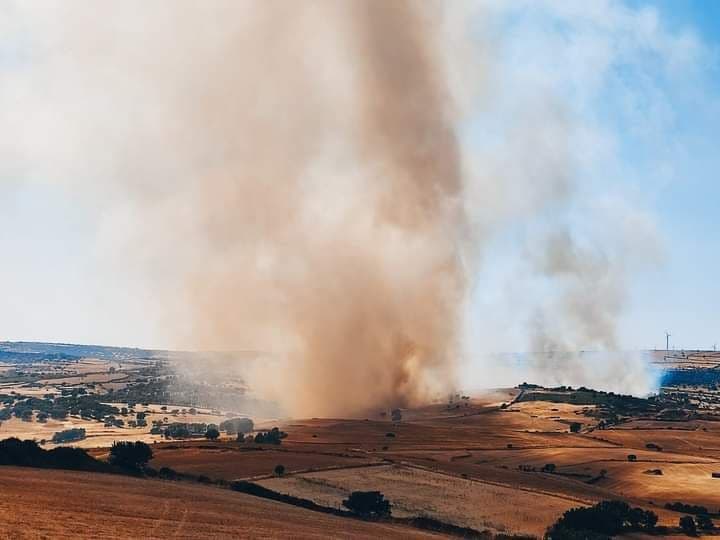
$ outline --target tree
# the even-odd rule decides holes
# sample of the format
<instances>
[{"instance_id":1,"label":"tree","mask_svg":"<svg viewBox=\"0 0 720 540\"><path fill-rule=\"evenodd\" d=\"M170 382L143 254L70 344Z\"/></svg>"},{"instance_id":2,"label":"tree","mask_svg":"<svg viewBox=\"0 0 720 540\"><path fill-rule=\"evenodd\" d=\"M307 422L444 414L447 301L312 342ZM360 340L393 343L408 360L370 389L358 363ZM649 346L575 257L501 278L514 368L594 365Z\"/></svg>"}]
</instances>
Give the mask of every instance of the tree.
<instances>
[{"instance_id":1,"label":"tree","mask_svg":"<svg viewBox=\"0 0 720 540\"><path fill-rule=\"evenodd\" d=\"M280 464L277 464L274 469L274 473L278 476L283 476L285 472L285 468L284 465Z\"/></svg>"},{"instance_id":2,"label":"tree","mask_svg":"<svg viewBox=\"0 0 720 540\"><path fill-rule=\"evenodd\" d=\"M220 434L218 430L215 426L209 426L205 434L205 437L210 440L214 440L218 439Z\"/></svg>"},{"instance_id":3,"label":"tree","mask_svg":"<svg viewBox=\"0 0 720 540\"><path fill-rule=\"evenodd\" d=\"M342 504L352 512L357 515L369 519L375 519L391 516L390 502L384 499L384 495L379 491L355 491L350 494L348 499L343 500Z\"/></svg>"},{"instance_id":4,"label":"tree","mask_svg":"<svg viewBox=\"0 0 720 540\"><path fill-rule=\"evenodd\" d=\"M280 431L278 427L274 427L271 431L262 433L264 432L257 433L254 439L255 443L263 444L273 444L280 445L283 438L287 437L287 433Z\"/></svg>"},{"instance_id":5,"label":"tree","mask_svg":"<svg viewBox=\"0 0 720 540\"><path fill-rule=\"evenodd\" d=\"M391 420L394 422L400 422L402 419L402 414L401 410L396 408L397 409L392 410L391 413Z\"/></svg>"},{"instance_id":6,"label":"tree","mask_svg":"<svg viewBox=\"0 0 720 540\"><path fill-rule=\"evenodd\" d=\"M125 441L113 443L110 453L110 462L114 465L128 469L139 469L145 466L153 457L153 452L149 445L140 441L133 442Z\"/></svg>"},{"instance_id":7,"label":"tree","mask_svg":"<svg viewBox=\"0 0 720 540\"><path fill-rule=\"evenodd\" d=\"M570 432L573 433L577 433L581 431L582 425L581 424L577 422L574 422L570 424Z\"/></svg>"},{"instance_id":8,"label":"tree","mask_svg":"<svg viewBox=\"0 0 720 540\"><path fill-rule=\"evenodd\" d=\"M542 469L543 472L553 473L556 469L556 465L552 463L547 463L549 464L545 464Z\"/></svg>"},{"instance_id":9,"label":"tree","mask_svg":"<svg viewBox=\"0 0 720 540\"><path fill-rule=\"evenodd\" d=\"M637 460L637 456L633 454L629 454L627 457L628 461L630 462L634 462Z\"/></svg>"},{"instance_id":10,"label":"tree","mask_svg":"<svg viewBox=\"0 0 720 540\"><path fill-rule=\"evenodd\" d=\"M83 428L72 428L70 429L61 431L54 434L52 438L52 443L57 444L78 441L84 439L86 436L86 430Z\"/></svg>"},{"instance_id":11,"label":"tree","mask_svg":"<svg viewBox=\"0 0 720 540\"><path fill-rule=\"evenodd\" d=\"M679 525L685 534L693 536L697 534L697 530L696 526L695 521L691 515L687 515L679 518Z\"/></svg>"},{"instance_id":12,"label":"tree","mask_svg":"<svg viewBox=\"0 0 720 540\"><path fill-rule=\"evenodd\" d=\"M225 431L229 434L244 433L248 433L254 430L254 426L253 421L248 418L231 418L233 419L226 420L220 423L219 428L221 431Z\"/></svg>"},{"instance_id":13,"label":"tree","mask_svg":"<svg viewBox=\"0 0 720 540\"><path fill-rule=\"evenodd\" d=\"M626 503L622 501L603 501L592 507L573 508L565 512L561 518L547 531L546 537L555 539L572 539L605 538L619 534L625 531L641 530L652 531L657 523L657 515L641 508L632 508Z\"/></svg>"}]
</instances>

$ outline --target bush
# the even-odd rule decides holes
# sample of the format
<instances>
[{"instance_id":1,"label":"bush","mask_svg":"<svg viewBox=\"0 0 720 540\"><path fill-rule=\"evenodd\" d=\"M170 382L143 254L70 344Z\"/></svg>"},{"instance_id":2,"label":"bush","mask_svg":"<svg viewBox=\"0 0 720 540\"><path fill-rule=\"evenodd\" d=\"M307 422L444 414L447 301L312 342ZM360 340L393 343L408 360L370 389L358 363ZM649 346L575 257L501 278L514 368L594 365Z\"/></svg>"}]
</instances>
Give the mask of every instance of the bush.
<instances>
[{"instance_id":1,"label":"bush","mask_svg":"<svg viewBox=\"0 0 720 540\"><path fill-rule=\"evenodd\" d=\"M369 519L375 519L391 516L390 502L384 499L384 495L379 491L353 491L348 498L341 503L352 512L361 517Z\"/></svg>"},{"instance_id":2,"label":"bush","mask_svg":"<svg viewBox=\"0 0 720 540\"><path fill-rule=\"evenodd\" d=\"M556 468L556 465L552 463L548 463L543 466L542 471L543 472L551 473L555 472Z\"/></svg>"},{"instance_id":3,"label":"bush","mask_svg":"<svg viewBox=\"0 0 720 540\"><path fill-rule=\"evenodd\" d=\"M277 465L276 465L274 469L274 473L278 476L283 476L286 470L284 466L285 465L279 464Z\"/></svg>"},{"instance_id":4,"label":"bush","mask_svg":"<svg viewBox=\"0 0 720 540\"><path fill-rule=\"evenodd\" d=\"M126 469L139 469L146 465L153 457L153 452L149 445L140 441L133 442L125 441L113 443L110 453L110 463Z\"/></svg>"},{"instance_id":5,"label":"bush","mask_svg":"<svg viewBox=\"0 0 720 540\"><path fill-rule=\"evenodd\" d=\"M581 432L580 431L583 425L577 422L574 422L570 424L570 432L575 433Z\"/></svg>"},{"instance_id":6,"label":"bush","mask_svg":"<svg viewBox=\"0 0 720 540\"><path fill-rule=\"evenodd\" d=\"M158 474L159 477L165 479L175 479L178 477L178 473L174 470L171 468L167 467L163 467L159 469Z\"/></svg>"},{"instance_id":7,"label":"bush","mask_svg":"<svg viewBox=\"0 0 720 540\"><path fill-rule=\"evenodd\" d=\"M697 534L697 530L696 526L695 521L691 515L687 515L679 518L679 525L685 534L693 536Z\"/></svg>"},{"instance_id":8,"label":"bush","mask_svg":"<svg viewBox=\"0 0 720 540\"><path fill-rule=\"evenodd\" d=\"M637 460L637 456L633 454L629 454L627 457L627 460L630 462L634 462Z\"/></svg>"},{"instance_id":9,"label":"bush","mask_svg":"<svg viewBox=\"0 0 720 540\"><path fill-rule=\"evenodd\" d=\"M218 430L215 426L209 426L205 434L205 437L210 440L215 440L219 438L220 434Z\"/></svg>"}]
</instances>

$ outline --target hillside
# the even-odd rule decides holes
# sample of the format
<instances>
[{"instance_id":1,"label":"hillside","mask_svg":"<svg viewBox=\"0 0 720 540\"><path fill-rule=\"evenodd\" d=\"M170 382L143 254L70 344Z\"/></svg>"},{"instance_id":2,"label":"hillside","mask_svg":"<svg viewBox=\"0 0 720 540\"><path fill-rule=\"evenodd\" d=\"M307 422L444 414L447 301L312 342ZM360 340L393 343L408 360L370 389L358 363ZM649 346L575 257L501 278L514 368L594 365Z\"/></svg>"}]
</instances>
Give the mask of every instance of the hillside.
<instances>
[{"instance_id":1,"label":"hillside","mask_svg":"<svg viewBox=\"0 0 720 540\"><path fill-rule=\"evenodd\" d=\"M0 538L76 538L81 537L104 538L265 538L321 538L336 537L366 539L383 538L432 538L438 536L399 526L373 523L321 514L219 488L102 474L4 467L0 476Z\"/></svg>"}]
</instances>

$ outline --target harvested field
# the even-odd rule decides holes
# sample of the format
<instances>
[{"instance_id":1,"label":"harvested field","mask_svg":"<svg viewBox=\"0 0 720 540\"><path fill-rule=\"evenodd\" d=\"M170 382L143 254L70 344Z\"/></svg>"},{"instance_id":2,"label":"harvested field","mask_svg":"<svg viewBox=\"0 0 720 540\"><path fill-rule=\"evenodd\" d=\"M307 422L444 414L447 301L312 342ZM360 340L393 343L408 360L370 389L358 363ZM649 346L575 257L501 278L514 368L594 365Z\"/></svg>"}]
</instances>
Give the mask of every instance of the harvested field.
<instances>
[{"instance_id":1,"label":"harvested field","mask_svg":"<svg viewBox=\"0 0 720 540\"><path fill-rule=\"evenodd\" d=\"M352 491L380 489L393 504L393 515L400 516L428 515L447 522L480 530L489 529L499 532L520 533L539 535L567 509L578 505L577 501L459 478L410 467L391 465L345 470L338 470L298 474L283 478L273 478L258 482L274 490L310 499L323 505L341 507L342 500Z\"/></svg>"},{"instance_id":2,"label":"harvested field","mask_svg":"<svg viewBox=\"0 0 720 540\"><path fill-rule=\"evenodd\" d=\"M353 457L321 452L306 452L253 445L239 445L235 443L204 443L178 446L171 444L158 445L154 450L155 456L151 463L154 468L168 467L184 473L207 476L214 479L233 480L272 475L276 465L282 464L288 472L335 467L348 467L371 464L378 461L367 457Z\"/></svg>"},{"instance_id":3,"label":"harvested field","mask_svg":"<svg viewBox=\"0 0 720 540\"><path fill-rule=\"evenodd\" d=\"M382 538L431 538L435 535L399 526L366 522L323 514L214 487L138 479L113 475L3 467L0 476L0 489L3 495L0 505L0 536L7 538L226 538L323 538L334 537L371 539Z\"/></svg>"}]
</instances>

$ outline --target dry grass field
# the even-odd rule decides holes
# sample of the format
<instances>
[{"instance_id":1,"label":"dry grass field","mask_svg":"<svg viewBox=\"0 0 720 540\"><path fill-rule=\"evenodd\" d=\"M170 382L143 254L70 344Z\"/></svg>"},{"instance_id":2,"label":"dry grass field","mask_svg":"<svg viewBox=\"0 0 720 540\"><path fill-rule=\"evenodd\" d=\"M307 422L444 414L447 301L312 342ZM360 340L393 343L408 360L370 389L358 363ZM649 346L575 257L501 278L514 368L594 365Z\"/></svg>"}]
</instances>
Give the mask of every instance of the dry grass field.
<instances>
[{"instance_id":1,"label":"dry grass field","mask_svg":"<svg viewBox=\"0 0 720 540\"><path fill-rule=\"evenodd\" d=\"M487 529L496 532L533 534L541 536L548 524L554 522L565 510L578 505L576 501L562 497L515 489L467 479L402 465L386 465L382 466L306 473L260 481L262 485L281 492L311 499L327 506L340 507L343 499L352 491L380 489L393 504L393 514L402 517L429 515L444 521L479 530Z\"/></svg>"},{"instance_id":2,"label":"dry grass field","mask_svg":"<svg viewBox=\"0 0 720 540\"><path fill-rule=\"evenodd\" d=\"M151 463L154 468L168 467L180 471L197 475L204 475L214 479L239 480L271 475L276 465L282 464L288 473L336 467L356 467L380 462L379 460L360 455L345 455L321 451L306 451L254 445L239 445L233 442L225 443L211 443L205 442L177 444L173 443L158 444L154 448L154 458Z\"/></svg>"},{"instance_id":3,"label":"dry grass field","mask_svg":"<svg viewBox=\"0 0 720 540\"><path fill-rule=\"evenodd\" d=\"M355 538L359 539L394 538L431 538L436 536L425 532L394 525L373 523L321 514L219 488L100 474L4 467L0 476L0 537L18 539L61 538L275 538Z\"/></svg>"}]
</instances>

